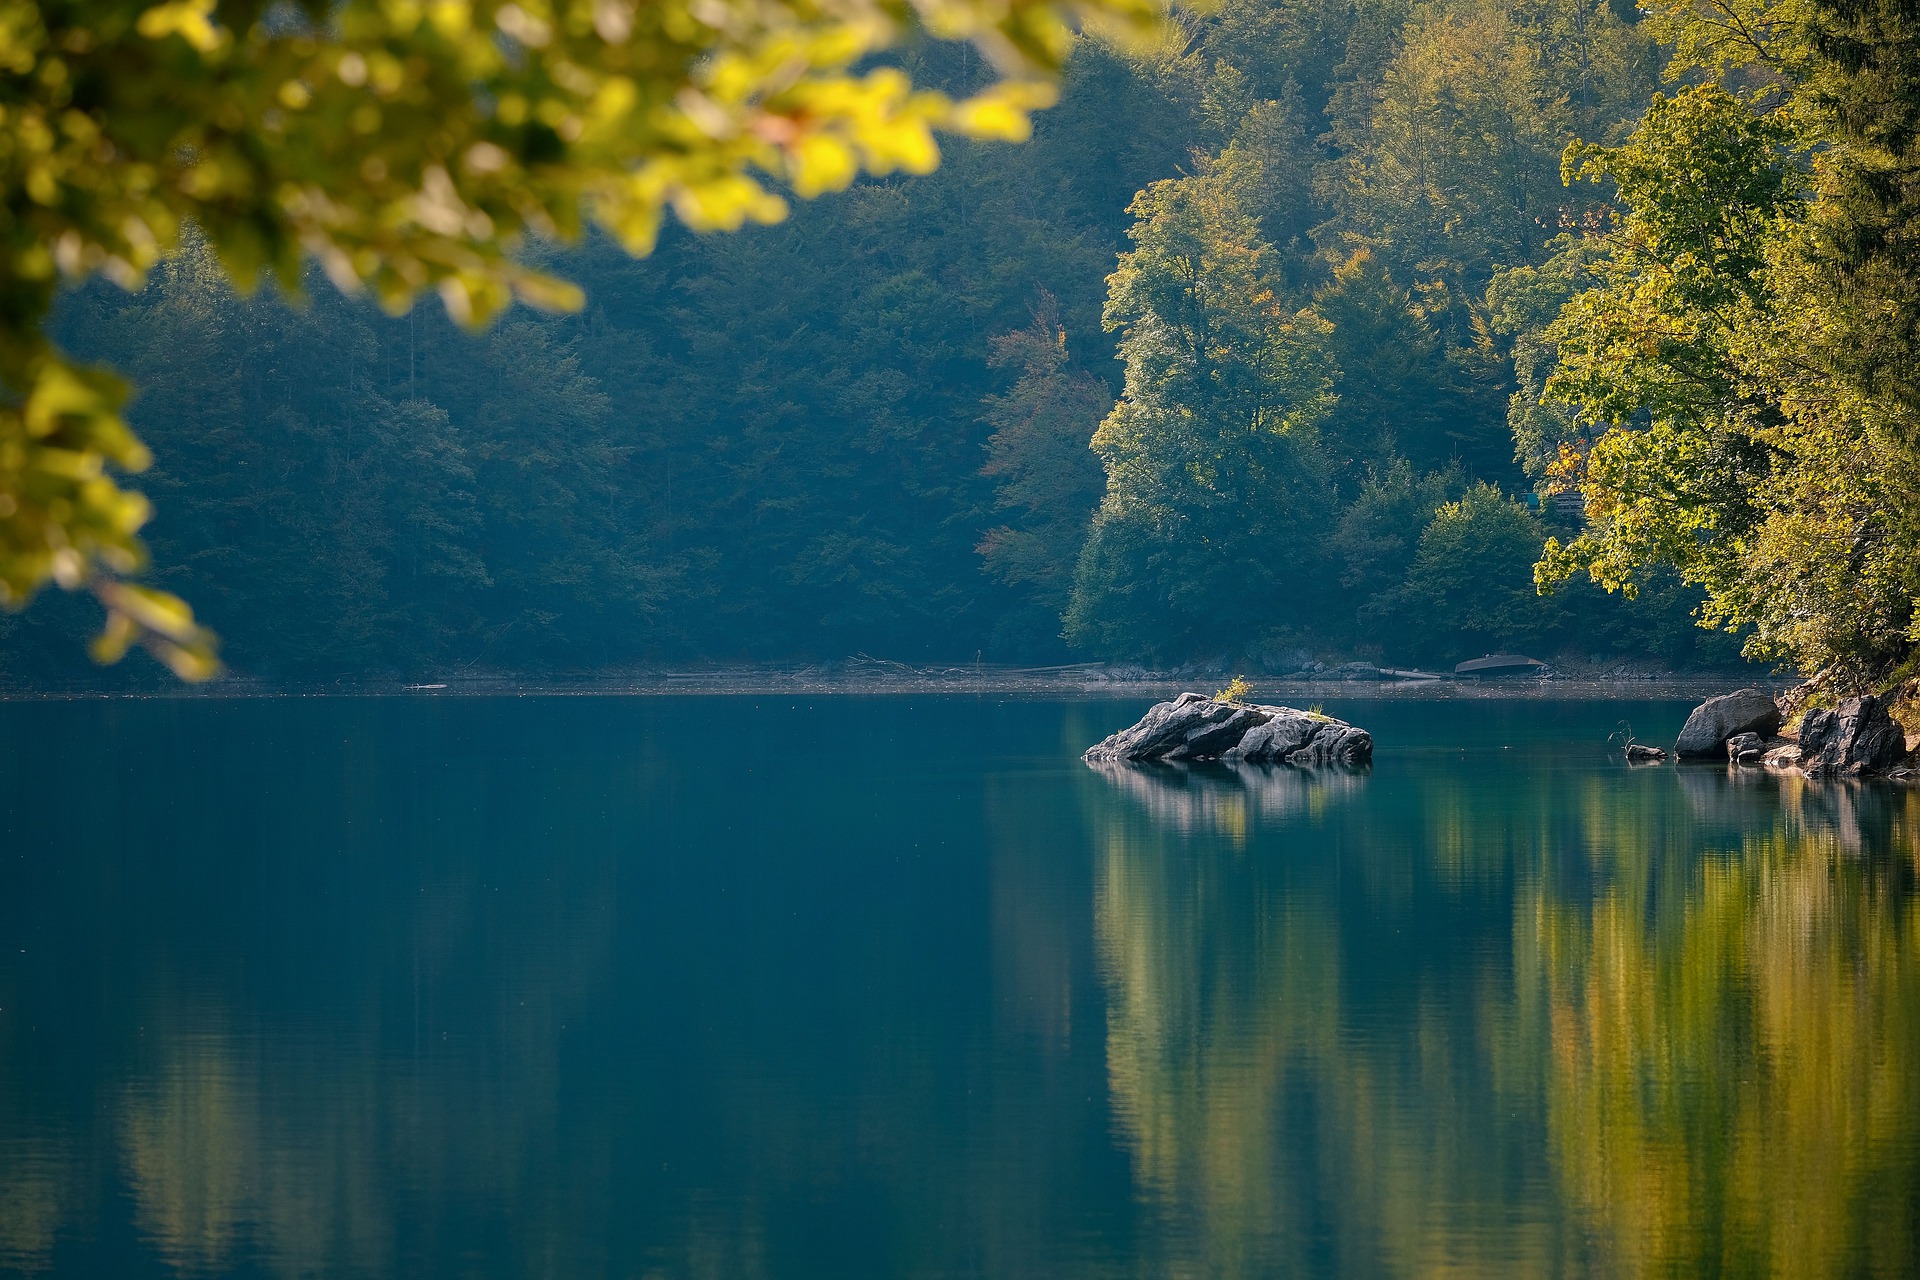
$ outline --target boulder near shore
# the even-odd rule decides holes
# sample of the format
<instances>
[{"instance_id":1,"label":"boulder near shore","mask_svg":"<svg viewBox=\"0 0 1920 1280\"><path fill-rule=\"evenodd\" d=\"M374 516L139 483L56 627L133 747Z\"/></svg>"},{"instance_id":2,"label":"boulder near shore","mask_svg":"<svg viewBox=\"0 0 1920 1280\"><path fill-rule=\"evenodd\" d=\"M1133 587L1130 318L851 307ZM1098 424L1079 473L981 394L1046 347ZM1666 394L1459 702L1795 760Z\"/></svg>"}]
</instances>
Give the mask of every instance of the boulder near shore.
<instances>
[{"instance_id":1,"label":"boulder near shore","mask_svg":"<svg viewBox=\"0 0 1920 1280\"><path fill-rule=\"evenodd\" d=\"M1846 698L1833 708L1808 709L1796 724L1785 723L1781 704L1761 690L1746 689L1708 700L1692 711L1675 745L1675 754L1683 758L1724 758L1734 764L1824 776L1886 775L1905 778L1914 772L1904 729L1889 713L1897 694Z\"/></svg>"},{"instance_id":2,"label":"boulder near shore","mask_svg":"<svg viewBox=\"0 0 1920 1280\"><path fill-rule=\"evenodd\" d=\"M1190 692L1152 707L1138 723L1100 742L1084 753L1087 761L1222 761L1275 762L1296 765L1362 765L1370 763L1373 743L1369 732L1331 717L1287 707L1230 702Z\"/></svg>"},{"instance_id":3,"label":"boulder near shore","mask_svg":"<svg viewBox=\"0 0 1920 1280\"><path fill-rule=\"evenodd\" d=\"M1748 688L1707 700L1690 714L1675 744L1675 754L1682 758L1714 757L1723 754L1727 742L1738 735L1752 733L1763 737L1773 734L1781 725L1781 713L1772 695L1757 689Z\"/></svg>"},{"instance_id":4,"label":"boulder near shore","mask_svg":"<svg viewBox=\"0 0 1920 1280\"><path fill-rule=\"evenodd\" d=\"M1904 730L1892 720L1889 712L1890 696L1847 698L1832 709L1808 710L1800 725L1798 739L1802 765L1811 772L1837 774L1882 773L1900 766L1908 757Z\"/></svg>"}]
</instances>

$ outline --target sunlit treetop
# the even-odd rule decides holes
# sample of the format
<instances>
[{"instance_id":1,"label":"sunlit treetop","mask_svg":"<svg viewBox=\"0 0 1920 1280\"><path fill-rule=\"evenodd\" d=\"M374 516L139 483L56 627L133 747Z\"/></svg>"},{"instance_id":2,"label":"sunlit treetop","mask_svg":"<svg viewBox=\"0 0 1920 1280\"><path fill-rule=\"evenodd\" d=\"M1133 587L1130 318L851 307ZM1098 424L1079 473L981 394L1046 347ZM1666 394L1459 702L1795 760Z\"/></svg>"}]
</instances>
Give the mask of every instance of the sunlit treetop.
<instances>
[{"instance_id":1,"label":"sunlit treetop","mask_svg":"<svg viewBox=\"0 0 1920 1280\"><path fill-rule=\"evenodd\" d=\"M58 287L98 273L132 289L193 223L242 288L269 276L293 290L310 256L343 291L367 291L395 312L431 288L459 322L480 323L516 299L552 309L579 305L578 289L524 266L514 251L529 236L565 240L596 224L636 255L652 249L667 211L695 230L727 230L784 216L783 190L803 198L845 187L862 173L927 172L938 162L937 132L1019 140L1046 104L1077 29L1128 41L1152 37L1165 17L1158 0L357 0L341 4L221 0L0 2L0 602L19 608L48 580L98 593L110 617L96 652L110 659L139 639L186 676L214 670L210 639L173 598L117 580L141 567L146 500L117 486L106 469L141 470L148 457L117 412L123 389L109 375L70 364L39 333ZM971 42L997 73L984 90L960 100L919 87L875 56L915 36Z\"/></svg>"},{"instance_id":2,"label":"sunlit treetop","mask_svg":"<svg viewBox=\"0 0 1920 1280\"><path fill-rule=\"evenodd\" d=\"M1663 75L1667 80L1683 80L1701 73L1725 80L1729 86L1755 90L1804 77L1808 68L1808 36L1814 8L1813 0L1650 0L1640 8L1652 34L1669 52Z\"/></svg>"}]
</instances>

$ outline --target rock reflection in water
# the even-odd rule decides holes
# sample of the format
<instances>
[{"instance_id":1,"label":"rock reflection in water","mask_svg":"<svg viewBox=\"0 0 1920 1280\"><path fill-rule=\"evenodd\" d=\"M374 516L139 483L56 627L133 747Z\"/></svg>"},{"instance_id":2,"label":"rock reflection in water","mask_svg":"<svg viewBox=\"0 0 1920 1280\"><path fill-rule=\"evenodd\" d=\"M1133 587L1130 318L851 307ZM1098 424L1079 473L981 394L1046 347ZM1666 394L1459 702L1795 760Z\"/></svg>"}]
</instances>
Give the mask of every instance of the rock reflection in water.
<instances>
[{"instance_id":1,"label":"rock reflection in water","mask_svg":"<svg viewBox=\"0 0 1920 1280\"><path fill-rule=\"evenodd\" d=\"M1244 841L1250 817L1274 819L1298 813L1317 812L1329 803L1349 796L1365 782L1366 770L1337 767L1307 768L1239 762L1089 762L1088 767L1145 809L1157 824L1182 832L1213 832Z\"/></svg>"},{"instance_id":2,"label":"rock reflection in water","mask_svg":"<svg viewBox=\"0 0 1920 1280\"><path fill-rule=\"evenodd\" d=\"M1767 815L1785 830L1834 841L1841 850L1856 854L1899 847L1904 825L1920 790L1879 780L1847 777L1810 777L1801 773L1717 764L1713 766L1682 766L1676 770L1680 788L1687 797L1694 816L1705 822L1750 829L1756 816Z\"/></svg>"}]
</instances>

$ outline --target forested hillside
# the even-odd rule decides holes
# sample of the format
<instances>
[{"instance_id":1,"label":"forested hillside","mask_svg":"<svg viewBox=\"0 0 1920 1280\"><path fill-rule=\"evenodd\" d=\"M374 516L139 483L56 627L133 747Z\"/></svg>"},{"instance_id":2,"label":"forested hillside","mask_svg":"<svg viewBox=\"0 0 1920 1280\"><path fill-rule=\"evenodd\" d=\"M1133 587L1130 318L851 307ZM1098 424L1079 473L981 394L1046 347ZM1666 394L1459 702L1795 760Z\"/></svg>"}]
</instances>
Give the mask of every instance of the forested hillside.
<instances>
[{"instance_id":1,"label":"forested hillside","mask_svg":"<svg viewBox=\"0 0 1920 1280\"><path fill-rule=\"evenodd\" d=\"M155 500L152 579L192 601L239 672L298 679L479 669L582 669L649 661L881 654L910 659L1211 658L1258 664L1300 650L1444 663L1503 645L1714 666L1737 660L1739 637L1695 627L1691 613L1715 587L1685 556L1632 553L1634 598L1606 594L1576 571L1601 537L1553 492L1586 483L1596 401L1541 396L1570 383L1568 299L1620 274L1604 257L1631 150L1676 38L1622 3L1229 0L1152 54L1123 56L1088 38L1075 49L1062 98L1027 144L958 143L931 176L877 179L800 207L786 224L712 238L674 232L644 261L592 242L543 263L586 287L587 309L569 318L519 311L474 337L424 305L396 320L314 278L303 303L234 295L192 246L133 296L99 283L64 299L59 340L128 374L143 390L130 415L158 459L140 485ZM74 673L91 616L57 599L0 621L5 668L24 679ZM1563 183L1561 156L1574 139L1594 144L1593 182ZM1533 567L1551 536L1563 587L1537 595ZM958 54L915 78L964 84L974 72ZM1718 622L1748 630L1764 618L1715 605ZM1613 400L1621 424L1645 408Z\"/></svg>"}]
</instances>

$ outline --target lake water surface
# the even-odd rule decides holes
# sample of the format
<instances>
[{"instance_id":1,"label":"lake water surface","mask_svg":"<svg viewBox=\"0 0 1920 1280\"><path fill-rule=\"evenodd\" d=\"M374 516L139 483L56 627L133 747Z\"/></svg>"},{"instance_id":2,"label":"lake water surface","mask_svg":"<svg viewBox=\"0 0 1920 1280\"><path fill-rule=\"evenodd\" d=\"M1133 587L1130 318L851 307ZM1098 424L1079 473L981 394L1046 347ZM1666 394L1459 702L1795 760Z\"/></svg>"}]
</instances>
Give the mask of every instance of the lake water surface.
<instances>
[{"instance_id":1,"label":"lake water surface","mask_svg":"<svg viewBox=\"0 0 1920 1280\"><path fill-rule=\"evenodd\" d=\"M1148 700L1062 703L981 698L175 700L0 704L0 1274L97 1277L948 1277L1913 1274L1920 1261L1920 791L1733 777L1722 767L1628 769L1604 745L1618 724L1670 741L1687 703L1377 700L1327 706L1375 732L1377 762L1361 774L1223 768L1088 768L1079 751L1140 715Z\"/></svg>"}]
</instances>

